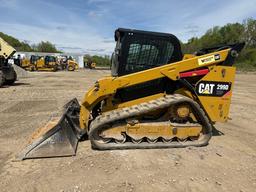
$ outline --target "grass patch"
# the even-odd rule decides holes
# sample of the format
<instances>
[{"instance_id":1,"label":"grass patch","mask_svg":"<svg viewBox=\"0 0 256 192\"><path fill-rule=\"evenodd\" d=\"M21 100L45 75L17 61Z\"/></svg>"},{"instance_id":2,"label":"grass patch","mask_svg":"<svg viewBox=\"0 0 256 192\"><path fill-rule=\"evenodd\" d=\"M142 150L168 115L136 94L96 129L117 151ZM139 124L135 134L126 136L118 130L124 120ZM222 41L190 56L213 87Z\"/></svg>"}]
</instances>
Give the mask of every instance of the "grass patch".
<instances>
[{"instance_id":1,"label":"grass patch","mask_svg":"<svg viewBox=\"0 0 256 192\"><path fill-rule=\"evenodd\" d=\"M255 64L254 64L247 62L239 62L235 63L235 67L236 67L238 71L242 71L246 72L249 71L247 72L256 71L256 62L255 60Z\"/></svg>"}]
</instances>

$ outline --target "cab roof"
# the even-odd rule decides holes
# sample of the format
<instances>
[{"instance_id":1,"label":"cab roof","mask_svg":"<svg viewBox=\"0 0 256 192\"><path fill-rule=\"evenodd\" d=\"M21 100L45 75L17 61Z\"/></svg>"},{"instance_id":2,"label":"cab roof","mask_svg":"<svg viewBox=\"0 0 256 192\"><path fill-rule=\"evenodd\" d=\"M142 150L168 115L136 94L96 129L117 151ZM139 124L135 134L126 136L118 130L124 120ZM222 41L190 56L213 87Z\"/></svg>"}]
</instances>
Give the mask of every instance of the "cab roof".
<instances>
[{"instance_id":1,"label":"cab roof","mask_svg":"<svg viewBox=\"0 0 256 192\"><path fill-rule=\"evenodd\" d=\"M179 40L175 35L168 33L157 32L149 31L140 30L132 29L122 28L118 28L117 30L116 28L115 35L115 41L117 41L118 37L118 33L122 36L127 33L134 33L144 35L154 36L160 38L164 38L168 39L168 38L176 41L179 42Z\"/></svg>"}]
</instances>

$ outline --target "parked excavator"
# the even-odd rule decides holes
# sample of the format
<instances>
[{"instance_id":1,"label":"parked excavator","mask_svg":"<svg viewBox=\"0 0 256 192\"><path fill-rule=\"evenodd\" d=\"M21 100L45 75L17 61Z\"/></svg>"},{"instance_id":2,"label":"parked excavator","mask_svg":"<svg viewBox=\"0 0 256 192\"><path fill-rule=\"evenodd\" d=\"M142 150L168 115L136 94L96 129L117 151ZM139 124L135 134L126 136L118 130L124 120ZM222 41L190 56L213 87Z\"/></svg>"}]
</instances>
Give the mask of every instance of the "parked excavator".
<instances>
[{"instance_id":1,"label":"parked excavator","mask_svg":"<svg viewBox=\"0 0 256 192\"><path fill-rule=\"evenodd\" d=\"M224 45L203 49L194 54L183 55L179 40L172 34L118 28L115 32L116 47L112 57L111 75L98 80L94 85L85 95L80 105L76 98L65 105L62 117L50 121L45 127L41 128L34 133L29 144L17 157L22 160L32 158L66 156L75 155L79 140L88 138L93 149L101 150L126 149L165 148L196 146L197 147L206 146L211 138L214 122L226 122L228 117L236 69L233 65L236 58L244 46L244 42L231 45Z\"/></svg>"},{"instance_id":2,"label":"parked excavator","mask_svg":"<svg viewBox=\"0 0 256 192\"><path fill-rule=\"evenodd\" d=\"M13 67L9 62L8 64L8 60L15 54L16 50L10 45L0 37L0 87L3 85L7 84L8 85L12 85L17 79L17 75Z\"/></svg>"}]
</instances>

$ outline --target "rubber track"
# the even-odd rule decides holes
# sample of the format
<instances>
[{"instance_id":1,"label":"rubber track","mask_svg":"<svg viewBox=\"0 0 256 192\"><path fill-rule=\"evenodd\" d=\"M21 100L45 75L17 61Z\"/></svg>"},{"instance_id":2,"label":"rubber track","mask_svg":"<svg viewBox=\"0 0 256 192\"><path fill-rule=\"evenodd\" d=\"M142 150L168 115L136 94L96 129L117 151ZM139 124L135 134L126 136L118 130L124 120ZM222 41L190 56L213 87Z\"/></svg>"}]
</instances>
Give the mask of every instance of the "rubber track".
<instances>
[{"instance_id":1,"label":"rubber track","mask_svg":"<svg viewBox=\"0 0 256 192\"><path fill-rule=\"evenodd\" d=\"M89 138L94 149L102 150L125 149L134 149L143 148L141 149L150 148L176 148L181 147L196 146L198 147L207 145L212 135L212 126L209 121L208 117L205 114L204 110L200 106L200 105L191 99L182 95L178 94L168 95L155 100L128 107L107 112L102 115L98 116L96 119L91 122L89 132ZM173 141L169 143L158 142L154 143L142 142L137 144L132 142L126 142L121 144L113 142L108 143L98 142L97 139L100 136L97 134L106 129L104 125L113 123L117 121L128 119L133 117L140 116L149 112L159 109L167 108L174 104L182 103L184 102L190 104L194 113L202 125L204 134L200 136L198 140L193 141L189 141L183 142Z\"/></svg>"}]
</instances>

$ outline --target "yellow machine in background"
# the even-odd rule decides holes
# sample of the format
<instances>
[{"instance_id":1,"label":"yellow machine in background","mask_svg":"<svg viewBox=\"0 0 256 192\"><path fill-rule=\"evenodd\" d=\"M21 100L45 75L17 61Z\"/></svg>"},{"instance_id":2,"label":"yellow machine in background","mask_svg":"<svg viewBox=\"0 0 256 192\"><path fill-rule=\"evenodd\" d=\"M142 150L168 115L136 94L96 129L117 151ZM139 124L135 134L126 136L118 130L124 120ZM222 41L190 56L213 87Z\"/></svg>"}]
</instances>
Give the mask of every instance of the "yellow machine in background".
<instances>
[{"instance_id":1,"label":"yellow machine in background","mask_svg":"<svg viewBox=\"0 0 256 192\"><path fill-rule=\"evenodd\" d=\"M94 62L88 62L87 65L90 69L95 69L96 67L96 63Z\"/></svg>"},{"instance_id":2,"label":"yellow machine in background","mask_svg":"<svg viewBox=\"0 0 256 192\"><path fill-rule=\"evenodd\" d=\"M63 60L59 61L57 61L56 57L52 56L44 56L46 57L33 55L29 58L31 59L26 59L26 58L21 60L21 67L27 70L32 71L56 71L60 69L64 70L73 71L78 69L79 67L78 63L76 63L71 57L66 59L64 63Z\"/></svg>"},{"instance_id":3,"label":"yellow machine in background","mask_svg":"<svg viewBox=\"0 0 256 192\"><path fill-rule=\"evenodd\" d=\"M95 69L96 67L96 62L94 62L93 63L92 58L87 58L89 57L85 58L84 59L84 64L85 68L86 66L90 69Z\"/></svg>"},{"instance_id":4,"label":"yellow machine in background","mask_svg":"<svg viewBox=\"0 0 256 192\"><path fill-rule=\"evenodd\" d=\"M18 159L75 155L78 142L82 137L88 137L93 148L98 150L123 149L168 148L194 146L198 147L207 145L212 135L213 125L216 121L227 122L235 76L234 61L238 54L244 47L244 43L240 43L203 49L192 55L183 55L179 41L174 35L162 33L125 29L117 29L115 35L116 47L112 59L111 76L99 79L92 88L87 91L80 105L75 98L65 105L63 117L51 121L44 127L33 133L32 142L19 154Z\"/></svg>"},{"instance_id":5,"label":"yellow machine in background","mask_svg":"<svg viewBox=\"0 0 256 192\"><path fill-rule=\"evenodd\" d=\"M57 71L58 69L58 65L56 61L56 58L53 56L37 57L39 56L31 56L30 62L31 66L31 71Z\"/></svg>"},{"instance_id":6,"label":"yellow machine in background","mask_svg":"<svg viewBox=\"0 0 256 192\"><path fill-rule=\"evenodd\" d=\"M43 56L31 55L30 59L24 58L25 59L21 59L21 67L27 70L32 71L57 71L58 69L58 63L56 62L56 58L53 56Z\"/></svg>"},{"instance_id":7,"label":"yellow machine in background","mask_svg":"<svg viewBox=\"0 0 256 192\"><path fill-rule=\"evenodd\" d=\"M79 67L78 63L77 63L72 59L68 59L67 62L67 70L70 71L74 71L78 69Z\"/></svg>"},{"instance_id":8,"label":"yellow machine in background","mask_svg":"<svg viewBox=\"0 0 256 192\"><path fill-rule=\"evenodd\" d=\"M79 66L77 62L75 62L75 61L70 55L69 57L66 55L60 55L62 56L57 56L57 60L59 67L63 70L73 71L78 70Z\"/></svg>"},{"instance_id":9,"label":"yellow machine in background","mask_svg":"<svg viewBox=\"0 0 256 192\"><path fill-rule=\"evenodd\" d=\"M24 58L25 59L20 59L19 63L20 61L20 66L24 69L29 70L31 65L30 63L30 59Z\"/></svg>"},{"instance_id":10,"label":"yellow machine in background","mask_svg":"<svg viewBox=\"0 0 256 192\"><path fill-rule=\"evenodd\" d=\"M33 55L29 58L31 59L26 58L20 59L21 58L16 59L19 60L20 66L26 70L32 71L36 71L37 69L36 64L37 66L37 61L42 57L40 56Z\"/></svg>"}]
</instances>

